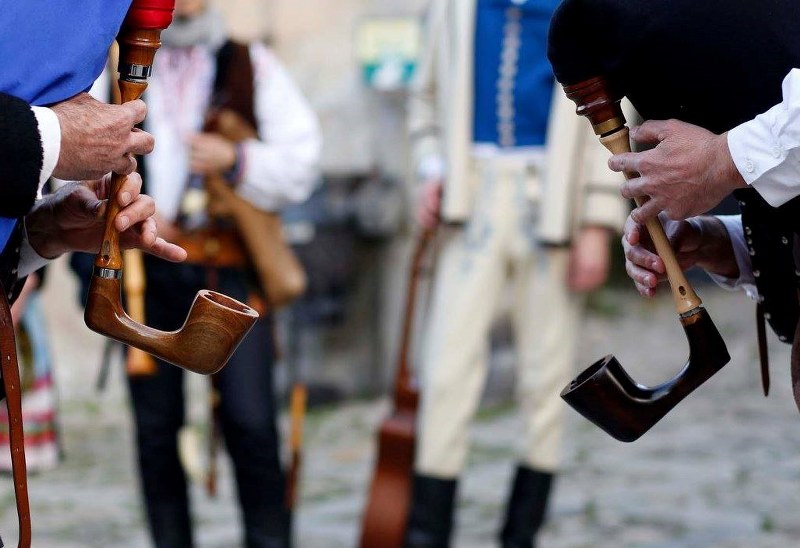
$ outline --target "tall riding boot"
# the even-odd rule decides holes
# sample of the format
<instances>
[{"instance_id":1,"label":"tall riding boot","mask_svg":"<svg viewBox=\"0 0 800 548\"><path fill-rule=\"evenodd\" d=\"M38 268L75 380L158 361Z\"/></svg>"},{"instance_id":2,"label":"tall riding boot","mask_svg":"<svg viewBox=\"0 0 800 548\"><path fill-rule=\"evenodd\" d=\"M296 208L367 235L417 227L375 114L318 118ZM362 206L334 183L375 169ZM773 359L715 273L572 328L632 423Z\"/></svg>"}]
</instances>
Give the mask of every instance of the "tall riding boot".
<instances>
[{"instance_id":1,"label":"tall riding boot","mask_svg":"<svg viewBox=\"0 0 800 548\"><path fill-rule=\"evenodd\" d=\"M506 520L501 535L501 542L502 548L533 548L536 544L536 536L544 520L551 487L554 477L553 473L538 471L518 464L506 512Z\"/></svg>"},{"instance_id":2,"label":"tall riding boot","mask_svg":"<svg viewBox=\"0 0 800 548\"><path fill-rule=\"evenodd\" d=\"M453 518L457 480L453 479L442 479L415 474L413 478L412 493L412 500L407 529L405 543L406 548L449 548L453 522Z\"/></svg>"}]
</instances>

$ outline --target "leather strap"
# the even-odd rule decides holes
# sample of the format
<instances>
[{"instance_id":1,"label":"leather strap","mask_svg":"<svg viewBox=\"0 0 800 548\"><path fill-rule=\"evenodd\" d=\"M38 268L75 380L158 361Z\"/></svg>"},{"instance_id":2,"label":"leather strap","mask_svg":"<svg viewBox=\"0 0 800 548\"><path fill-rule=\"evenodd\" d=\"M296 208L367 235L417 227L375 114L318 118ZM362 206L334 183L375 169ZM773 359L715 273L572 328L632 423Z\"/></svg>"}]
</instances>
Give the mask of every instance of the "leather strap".
<instances>
[{"instance_id":1,"label":"leather strap","mask_svg":"<svg viewBox=\"0 0 800 548\"><path fill-rule=\"evenodd\" d=\"M26 462L25 458L21 395L21 387L16 350L15 336L10 307L5 290L0 281L0 357L2 361L0 367L8 412L10 446L12 466L12 475L14 484L19 525L19 548L29 548L31 544L31 522L27 484Z\"/></svg>"},{"instance_id":2,"label":"leather strap","mask_svg":"<svg viewBox=\"0 0 800 548\"><path fill-rule=\"evenodd\" d=\"M761 372L762 386L765 397L769 395L770 383L769 361L766 331L766 324L763 304L759 302L756 308L756 319L758 346Z\"/></svg>"},{"instance_id":3,"label":"leather strap","mask_svg":"<svg viewBox=\"0 0 800 548\"><path fill-rule=\"evenodd\" d=\"M232 230L221 230L213 228L209 228L190 232L181 231L171 240L177 245L183 248L187 253L186 263L202 265L211 268L246 268L250 263L247 254L237 233Z\"/></svg>"}]
</instances>

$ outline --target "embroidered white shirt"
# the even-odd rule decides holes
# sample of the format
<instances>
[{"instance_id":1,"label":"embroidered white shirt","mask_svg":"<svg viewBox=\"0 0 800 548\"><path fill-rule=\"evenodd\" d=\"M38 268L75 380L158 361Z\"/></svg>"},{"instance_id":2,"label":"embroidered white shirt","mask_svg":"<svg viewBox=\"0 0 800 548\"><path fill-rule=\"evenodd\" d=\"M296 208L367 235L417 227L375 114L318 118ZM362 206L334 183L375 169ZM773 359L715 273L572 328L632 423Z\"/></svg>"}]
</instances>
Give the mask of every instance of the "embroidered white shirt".
<instances>
[{"instance_id":1,"label":"embroidered white shirt","mask_svg":"<svg viewBox=\"0 0 800 548\"><path fill-rule=\"evenodd\" d=\"M289 204L299 202L308 197L318 181L317 167L321 146L321 135L317 118L304 97L272 51L262 44L254 43L249 47L254 69L254 110L258 123L258 139L244 142L244 171L236 192L262 210L275 211ZM159 52L145 99L148 104L147 129L155 137L156 147L146 161L148 192L155 200L160 213L170 220L175 219L188 172L188 137L202 129L204 115L209 104L215 68L214 52L201 46L186 49L166 48Z\"/></svg>"}]
</instances>

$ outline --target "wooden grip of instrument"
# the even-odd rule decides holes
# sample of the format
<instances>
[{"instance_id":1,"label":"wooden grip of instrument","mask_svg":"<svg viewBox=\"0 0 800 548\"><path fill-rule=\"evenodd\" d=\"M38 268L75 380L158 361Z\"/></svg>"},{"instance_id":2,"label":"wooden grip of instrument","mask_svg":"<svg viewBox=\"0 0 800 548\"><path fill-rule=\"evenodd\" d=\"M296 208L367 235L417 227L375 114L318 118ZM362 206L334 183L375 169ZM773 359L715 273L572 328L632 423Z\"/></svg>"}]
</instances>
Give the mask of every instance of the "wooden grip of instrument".
<instances>
[{"instance_id":1,"label":"wooden grip of instrument","mask_svg":"<svg viewBox=\"0 0 800 548\"><path fill-rule=\"evenodd\" d=\"M106 214L106 221L104 237L100 252L97 256L95 262L95 267L118 270L122 268L123 262L119 247L119 234L114 226L114 221L121 208L117 200L117 196L121 187L126 180L128 176L113 173ZM142 31L124 31L119 37L119 63L138 63L144 65L152 65L153 56L160 45L160 31L146 30ZM146 89L148 83L144 80L132 81L123 79L118 80L119 101L123 103L139 99Z\"/></svg>"},{"instance_id":2,"label":"wooden grip of instrument","mask_svg":"<svg viewBox=\"0 0 800 548\"><path fill-rule=\"evenodd\" d=\"M576 113L587 118L590 122L596 135L600 136L600 142L614 154L622 153L631 151L628 129L625 125L625 117L620 104L622 95L614 90L607 80L602 75L584 81L563 86L567 97L577 105ZM646 226L658 254L665 263L667 277L671 287L677 312L682 315L699 307L702 303L687 280L676 258L673 250L659 220L651 219ZM641 197L635 200L640 206L647 198ZM625 173L626 180L637 175Z\"/></svg>"},{"instance_id":3,"label":"wooden grip of instrument","mask_svg":"<svg viewBox=\"0 0 800 548\"><path fill-rule=\"evenodd\" d=\"M667 277L670 284L676 309L679 314L684 314L700 306L702 302L689 283L679 264L661 223L658 218L652 218L646 222L646 227L657 253L665 264ZM628 128L624 127L618 131L600 138L600 142L613 154L617 154L631 151ZM640 206L647 201L647 197L636 197L635 202ZM626 179L634 178L636 174L624 173Z\"/></svg>"}]
</instances>

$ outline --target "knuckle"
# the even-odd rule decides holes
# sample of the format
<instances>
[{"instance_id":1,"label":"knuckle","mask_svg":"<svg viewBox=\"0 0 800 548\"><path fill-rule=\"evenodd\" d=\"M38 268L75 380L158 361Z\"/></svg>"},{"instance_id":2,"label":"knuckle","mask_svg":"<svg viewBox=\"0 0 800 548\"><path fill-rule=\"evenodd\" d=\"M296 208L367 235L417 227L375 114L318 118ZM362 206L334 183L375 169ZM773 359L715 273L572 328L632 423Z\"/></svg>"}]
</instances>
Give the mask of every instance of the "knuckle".
<instances>
[{"instance_id":1,"label":"knuckle","mask_svg":"<svg viewBox=\"0 0 800 548\"><path fill-rule=\"evenodd\" d=\"M128 175L133 172L135 168L135 164L127 160L122 160L119 164L118 169L115 169L116 172L122 175Z\"/></svg>"},{"instance_id":2,"label":"knuckle","mask_svg":"<svg viewBox=\"0 0 800 548\"><path fill-rule=\"evenodd\" d=\"M677 130L680 123L677 119L673 118L669 118L671 119L666 120L661 131L662 135L667 136Z\"/></svg>"}]
</instances>

